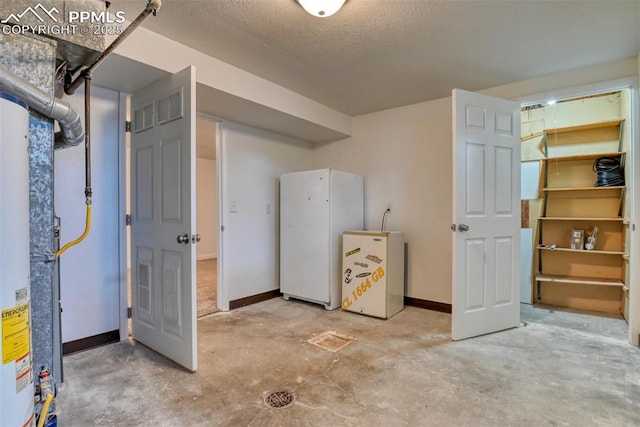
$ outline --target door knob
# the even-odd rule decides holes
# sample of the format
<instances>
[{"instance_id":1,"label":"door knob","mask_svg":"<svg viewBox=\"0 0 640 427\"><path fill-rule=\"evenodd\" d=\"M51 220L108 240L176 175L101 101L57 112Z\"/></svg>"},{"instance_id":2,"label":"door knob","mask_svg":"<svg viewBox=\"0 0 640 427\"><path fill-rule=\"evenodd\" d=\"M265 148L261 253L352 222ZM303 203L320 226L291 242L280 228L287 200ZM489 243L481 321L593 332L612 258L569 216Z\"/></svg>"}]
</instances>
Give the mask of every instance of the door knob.
<instances>
[{"instance_id":1,"label":"door knob","mask_svg":"<svg viewBox=\"0 0 640 427\"><path fill-rule=\"evenodd\" d=\"M177 237L177 242L180 244L188 244L190 240L189 238L189 234L182 234Z\"/></svg>"},{"instance_id":2,"label":"door knob","mask_svg":"<svg viewBox=\"0 0 640 427\"><path fill-rule=\"evenodd\" d=\"M469 230L469 226L465 224L459 224L458 226L458 230L461 232L465 232Z\"/></svg>"},{"instance_id":3,"label":"door knob","mask_svg":"<svg viewBox=\"0 0 640 427\"><path fill-rule=\"evenodd\" d=\"M191 241L192 243L196 243L200 241L201 240L201 236L198 234L196 234L191 236Z\"/></svg>"}]
</instances>

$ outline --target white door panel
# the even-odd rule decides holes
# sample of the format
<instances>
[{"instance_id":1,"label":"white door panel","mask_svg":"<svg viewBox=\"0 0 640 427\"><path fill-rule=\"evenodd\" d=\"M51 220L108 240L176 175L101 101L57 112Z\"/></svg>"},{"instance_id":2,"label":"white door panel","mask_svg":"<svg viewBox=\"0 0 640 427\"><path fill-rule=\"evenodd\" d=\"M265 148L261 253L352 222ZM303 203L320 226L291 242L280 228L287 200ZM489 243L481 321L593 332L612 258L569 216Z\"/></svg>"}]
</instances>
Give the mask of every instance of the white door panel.
<instances>
[{"instance_id":1,"label":"white door panel","mask_svg":"<svg viewBox=\"0 0 640 427\"><path fill-rule=\"evenodd\" d=\"M157 82L132 97L133 132L131 137L132 215L132 335L140 342L193 371L197 369L195 244L192 237L195 233L195 70L191 67ZM177 236L183 236L180 242Z\"/></svg>"},{"instance_id":2,"label":"white door panel","mask_svg":"<svg viewBox=\"0 0 640 427\"><path fill-rule=\"evenodd\" d=\"M328 270L330 251L329 212L329 175L327 170L315 170L282 175L281 180L281 256L284 266L281 271L281 290L283 294L325 303L330 303L329 284L330 279Z\"/></svg>"},{"instance_id":3,"label":"white door panel","mask_svg":"<svg viewBox=\"0 0 640 427\"><path fill-rule=\"evenodd\" d=\"M454 139L454 193L453 222L456 226L453 237L453 292L452 339L457 340L519 326L519 316L520 202L520 128L519 105L514 102L455 89L453 93Z\"/></svg>"}]
</instances>

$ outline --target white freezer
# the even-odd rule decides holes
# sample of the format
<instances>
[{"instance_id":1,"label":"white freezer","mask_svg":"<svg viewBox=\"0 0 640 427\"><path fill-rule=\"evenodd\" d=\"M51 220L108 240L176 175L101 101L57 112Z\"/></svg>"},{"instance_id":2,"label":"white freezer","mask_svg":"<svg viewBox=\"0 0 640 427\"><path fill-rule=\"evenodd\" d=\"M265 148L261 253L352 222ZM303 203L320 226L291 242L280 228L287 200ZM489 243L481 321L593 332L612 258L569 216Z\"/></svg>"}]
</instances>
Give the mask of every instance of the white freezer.
<instances>
[{"instance_id":1,"label":"white freezer","mask_svg":"<svg viewBox=\"0 0 640 427\"><path fill-rule=\"evenodd\" d=\"M362 229L364 224L364 181L363 176L329 169L321 169L283 174L280 179L280 289L285 299L294 298L321 304L328 310L338 308L341 304L341 261L340 236L347 229Z\"/></svg>"},{"instance_id":2,"label":"white freezer","mask_svg":"<svg viewBox=\"0 0 640 427\"><path fill-rule=\"evenodd\" d=\"M342 309L385 319L396 314L404 308L404 237L402 232L347 231L343 234L342 289Z\"/></svg>"}]
</instances>

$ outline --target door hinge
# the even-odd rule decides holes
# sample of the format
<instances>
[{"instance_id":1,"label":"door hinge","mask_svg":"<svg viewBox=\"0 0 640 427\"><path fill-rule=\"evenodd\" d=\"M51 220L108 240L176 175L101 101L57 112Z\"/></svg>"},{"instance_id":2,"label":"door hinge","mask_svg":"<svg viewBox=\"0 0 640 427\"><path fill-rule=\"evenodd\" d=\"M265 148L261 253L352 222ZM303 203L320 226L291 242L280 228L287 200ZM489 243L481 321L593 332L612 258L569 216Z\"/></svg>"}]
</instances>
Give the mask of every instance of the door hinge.
<instances>
[{"instance_id":1,"label":"door hinge","mask_svg":"<svg viewBox=\"0 0 640 427\"><path fill-rule=\"evenodd\" d=\"M132 307L128 307L127 310L127 318L132 318Z\"/></svg>"},{"instance_id":2,"label":"door hinge","mask_svg":"<svg viewBox=\"0 0 640 427\"><path fill-rule=\"evenodd\" d=\"M125 124L125 132L130 133L131 133L132 127L132 122L130 121L126 121Z\"/></svg>"},{"instance_id":3,"label":"door hinge","mask_svg":"<svg viewBox=\"0 0 640 427\"><path fill-rule=\"evenodd\" d=\"M126 226L131 226L132 220L131 216L130 214L126 214L125 218L125 222Z\"/></svg>"},{"instance_id":4,"label":"door hinge","mask_svg":"<svg viewBox=\"0 0 640 427\"><path fill-rule=\"evenodd\" d=\"M61 235L61 219L60 217L54 216L54 230L53 228L54 238L56 239L60 239Z\"/></svg>"}]
</instances>

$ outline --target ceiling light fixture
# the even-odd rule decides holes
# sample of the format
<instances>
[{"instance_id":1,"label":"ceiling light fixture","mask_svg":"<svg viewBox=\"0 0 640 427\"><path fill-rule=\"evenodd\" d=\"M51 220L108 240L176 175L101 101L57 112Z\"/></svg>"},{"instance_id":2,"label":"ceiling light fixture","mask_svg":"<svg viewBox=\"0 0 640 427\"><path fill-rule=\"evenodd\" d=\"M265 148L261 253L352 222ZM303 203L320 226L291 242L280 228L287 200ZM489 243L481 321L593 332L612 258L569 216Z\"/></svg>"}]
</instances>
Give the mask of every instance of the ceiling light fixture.
<instances>
[{"instance_id":1,"label":"ceiling light fixture","mask_svg":"<svg viewBox=\"0 0 640 427\"><path fill-rule=\"evenodd\" d=\"M316 17L324 18L332 15L339 11L346 1L347 0L297 0L300 5L310 14Z\"/></svg>"}]
</instances>

